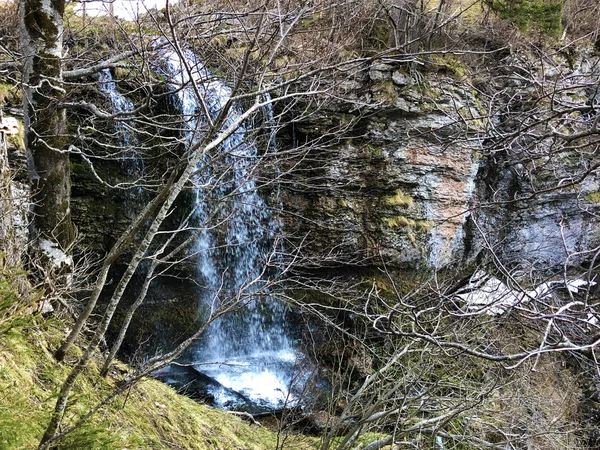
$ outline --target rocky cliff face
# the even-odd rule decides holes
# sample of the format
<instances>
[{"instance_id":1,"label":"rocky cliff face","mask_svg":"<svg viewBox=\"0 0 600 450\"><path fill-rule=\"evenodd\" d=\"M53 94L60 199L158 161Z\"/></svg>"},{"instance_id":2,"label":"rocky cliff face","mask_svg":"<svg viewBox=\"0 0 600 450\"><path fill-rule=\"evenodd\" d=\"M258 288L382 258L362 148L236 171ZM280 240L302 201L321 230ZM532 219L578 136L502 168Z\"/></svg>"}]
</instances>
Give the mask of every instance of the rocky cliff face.
<instances>
[{"instance_id":1,"label":"rocky cliff face","mask_svg":"<svg viewBox=\"0 0 600 450\"><path fill-rule=\"evenodd\" d=\"M532 55L513 53L488 63L487 73L469 77L462 62L454 57L432 57L427 66L408 67L397 62L368 64L352 78L335 85L326 108L295 122L287 131L289 147L311 143L309 152L293 162L295 170L282 185L280 198L286 232L303 243L305 252L316 266L380 266L383 262L394 268L408 270L441 269L470 264L489 251L511 267L544 269L584 264L594 256L589 252L600 243L598 208L600 204L600 181L597 175L597 137L569 144L539 137L548 133L574 134L589 130L590 113L582 110L600 102L600 96L590 82L598 74L598 57L584 49L577 56L556 54L551 63L539 63ZM73 202L80 234L87 236L90 245L102 251L114 237L98 224L112 223L112 235L129 223L119 213L118 201L85 182L88 175L77 168L73 170L76 181ZM556 104L568 111L562 114Z\"/></svg>"},{"instance_id":2,"label":"rocky cliff face","mask_svg":"<svg viewBox=\"0 0 600 450\"><path fill-rule=\"evenodd\" d=\"M293 235L306 237L308 254L333 264L350 265L357 264L380 265L382 261L398 269L442 269L473 261L487 248L495 253L503 263L545 269L566 263L577 266L592 257L587 251L600 243L598 221L598 178L593 168L597 161L593 145L580 152L558 146L559 142L538 138L558 116L563 133L582 132L584 121L572 120L568 131L564 125L564 115L555 115L551 101L539 99L539 88L528 81L499 76L503 66L513 66L522 55L508 55L492 72L496 77L474 83L463 75L455 60L438 60L428 72L405 72L400 65L373 63L353 80L337 86L347 101L334 103L329 111L297 125L295 141L319 139L336 126L352 121L354 138L323 145L307 157L306 170L295 176L283 196L287 227ZM578 117L575 110L591 104L595 94L577 76L588 78L597 68L597 58L585 54L570 68L558 56L551 67L535 66L529 68L536 78L555 87L574 118ZM528 105L539 102L535 109Z\"/></svg>"}]
</instances>

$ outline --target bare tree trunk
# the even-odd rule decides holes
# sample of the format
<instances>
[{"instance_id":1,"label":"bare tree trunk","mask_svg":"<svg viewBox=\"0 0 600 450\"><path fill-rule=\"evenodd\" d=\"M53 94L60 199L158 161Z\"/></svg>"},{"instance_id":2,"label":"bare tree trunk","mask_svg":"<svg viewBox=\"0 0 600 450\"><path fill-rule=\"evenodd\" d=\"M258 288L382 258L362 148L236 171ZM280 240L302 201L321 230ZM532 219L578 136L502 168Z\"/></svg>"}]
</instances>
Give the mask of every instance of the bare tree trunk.
<instances>
[{"instance_id":1,"label":"bare tree trunk","mask_svg":"<svg viewBox=\"0 0 600 450\"><path fill-rule=\"evenodd\" d=\"M6 260L9 265L13 266L18 264L19 253L14 244L14 223L13 200L12 195L10 170L7 157L7 151L6 136L4 132L0 130L0 191L1 195L0 208L0 243L3 249L8 250L2 258ZM0 124L1 122L1 114L0 116Z\"/></svg>"},{"instance_id":2,"label":"bare tree trunk","mask_svg":"<svg viewBox=\"0 0 600 450\"><path fill-rule=\"evenodd\" d=\"M24 0L20 5L23 53L25 57L24 70L24 99L25 143L27 151L29 178L32 190L32 209L33 217L30 236L35 239L46 239L57 244L62 250L67 250L74 240L74 227L71 219L70 204L71 185L65 110L57 106L64 93L62 85L62 48L64 0L43 1L39 0Z\"/></svg>"}]
</instances>

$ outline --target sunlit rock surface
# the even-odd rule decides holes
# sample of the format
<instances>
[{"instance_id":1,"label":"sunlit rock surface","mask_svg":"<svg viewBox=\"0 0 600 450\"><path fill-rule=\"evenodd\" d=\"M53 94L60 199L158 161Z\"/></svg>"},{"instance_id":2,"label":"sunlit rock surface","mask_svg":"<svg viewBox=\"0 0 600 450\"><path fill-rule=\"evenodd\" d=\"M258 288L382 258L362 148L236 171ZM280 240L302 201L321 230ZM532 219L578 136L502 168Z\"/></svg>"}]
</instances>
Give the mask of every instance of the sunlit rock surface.
<instances>
[{"instance_id":1,"label":"sunlit rock surface","mask_svg":"<svg viewBox=\"0 0 600 450\"><path fill-rule=\"evenodd\" d=\"M489 137L495 127L507 127L501 114L489 117L492 108L467 81L438 73L419 73L418 77L403 71L402 66L376 63L366 67L354 80L339 84L340 95L326 112L296 124L293 130L293 143L323 139L334 129L352 123L352 138L319 146L300 165L303 169L283 191L282 200L286 213L286 230L306 241L305 251L313 258L313 266L381 265L383 261L392 267L412 270L449 268L476 261L483 251L491 250L508 266L544 270L562 265L577 266L592 258L588 250L600 243L598 205L599 179L595 171L575 186L558 187L567 183L594 158L590 155L556 155L551 165L538 158L534 166L523 159L516 146L513 153L489 150ZM598 58L584 54L576 70L563 65L561 71L545 76L553 82L567 84L582 73L589 79ZM584 107L594 101L597 94L566 85L562 94L567 102ZM503 89L523 99L534 94L528 85L500 85L480 89Z\"/></svg>"}]
</instances>

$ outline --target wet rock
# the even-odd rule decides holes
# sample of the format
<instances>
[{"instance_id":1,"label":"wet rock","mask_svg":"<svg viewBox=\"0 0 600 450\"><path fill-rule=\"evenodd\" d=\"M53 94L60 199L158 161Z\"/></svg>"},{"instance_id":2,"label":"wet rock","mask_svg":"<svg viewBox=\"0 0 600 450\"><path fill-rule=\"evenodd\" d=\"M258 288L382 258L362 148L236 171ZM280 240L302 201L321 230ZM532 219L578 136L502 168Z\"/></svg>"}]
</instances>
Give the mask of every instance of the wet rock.
<instances>
[{"instance_id":1,"label":"wet rock","mask_svg":"<svg viewBox=\"0 0 600 450\"><path fill-rule=\"evenodd\" d=\"M469 145L458 143L453 146L443 146L442 139L461 130L449 101L441 105L428 99L426 93L411 89L408 93L395 91L394 111L387 112L382 110L364 121L365 137L360 141L345 143L320 156L323 163L317 168L309 168L324 188L305 192L284 191L282 197L285 208L309 220L300 222L291 217L286 222L287 228L302 235L308 232L312 240L307 252L318 258L326 255L338 263L343 262L351 264L376 256L383 256L387 263L397 267L414 268L426 266L442 268L463 255L465 213L473 196L478 165L478 156ZM475 104L475 99L460 90L461 102Z\"/></svg>"},{"instance_id":2,"label":"wet rock","mask_svg":"<svg viewBox=\"0 0 600 450\"><path fill-rule=\"evenodd\" d=\"M338 88L344 92L360 90L363 86L363 84L357 81L352 80L348 80L338 84Z\"/></svg>"},{"instance_id":3,"label":"wet rock","mask_svg":"<svg viewBox=\"0 0 600 450\"><path fill-rule=\"evenodd\" d=\"M330 425L332 420L332 416L326 411L319 411L309 415L307 418L312 430L319 432L324 430Z\"/></svg>"},{"instance_id":4,"label":"wet rock","mask_svg":"<svg viewBox=\"0 0 600 450\"><path fill-rule=\"evenodd\" d=\"M197 370L192 365L171 365L153 374L155 378L159 379L169 385L174 387L179 393L187 396L197 401L213 405L215 400L213 392L221 390L225 392L231 399L229 404L224 406L228 409L233 409L243 411L252 412L256 409L252 402L240 393L222 386L219 382Z\"/></svg>"}]
</instances>

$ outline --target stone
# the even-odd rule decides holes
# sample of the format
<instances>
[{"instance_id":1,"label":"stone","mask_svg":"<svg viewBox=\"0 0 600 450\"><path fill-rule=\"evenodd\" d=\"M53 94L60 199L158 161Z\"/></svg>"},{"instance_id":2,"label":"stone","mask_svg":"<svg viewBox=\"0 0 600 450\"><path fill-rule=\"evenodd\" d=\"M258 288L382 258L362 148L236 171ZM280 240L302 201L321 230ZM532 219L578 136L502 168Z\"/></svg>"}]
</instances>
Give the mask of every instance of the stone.
<instances>
[{"instance_id":1,"label":"stone","mask_svg":"<svg viewBox=\"0 0 600 450\"><path fill-rule=\"evenodd\" d=\"M530 179L527 167L519 167L517 160L482 159L482 143L474 139L454 139L452 146L443 143L460 135L473 135L484 130L487 115L486 102L477 97L477 91L442 76L428 74L417 87L408 76L386 64L373 64L369 71L369 78L378 82L375 86L363 85L363 99L368 116L361 119L362 130L361 143L352 142L339 145L322 155L319 167L310 167L323 182L320 189L285 193L285 203L295 215L308 219L302 222L286 217L286 228L299 235L310 235L312 244L306 251L317 259L324 256L339 263L353 264L381 254L391 267L416 270L449 268L458 261L467 266L486 245L473 226L470 209L474 203L511 199L517 193L522 196L530 195L532 183L540 183L557 175L552 167L536 172L541 179ZM559 265L570 254L570 263L579 264L585 256L581 249L593 248L600 243L600 217L587 213L598 206L591 201L600 190L597 176L589 176L580 186L580 190L549 192L516 209L509 203L477 210L477 227L494 243L502 243L499 253L504 262L526 262L539 268ZM593 93L576 92L571 88L565 90L565 100L584 104L592 99ZM412 199L412 206L407 208L384 201L399 190ZM378 102L375 90L380 88L386 82L386 96L396 98L394 102ZM524 88L514 87L520 99L529 95ZM338 112L343 110L343 105L337 103ZM570 176L565 168L564 179ZM378 265L376 257L370 264Z\"/></svg>"},{"instance_id":2,"label":"stone","mask_svg":"<svg viewBox=\"0 0 600 450\"><path fill-rule=\"evenodd\" d=\"M408 85L413 84L412 79L410 78L406 75L399 71L394 71L392 75L392 81L397 85L401 87L407 86Z\"/></svg>"},{"instance_id":3,"label":"stone","mask_svg":"<svg viewBox=\"0 0 600 450\"><path fill-rule=\"evenodd\" d=\"M39 312L43 315L49 315L53 313L54 312L54 308L50 302L49 299L44 298L40 303L39 308Z\"/></svg>"},{"instance_id":4,"label":"stone","mask_svg":"<svg viewBox=\"0 0 600 450\"><path fill-rule=\"evenodd\" d=\"M360 90L363 86L360 82L352 80L348 80L338 84L338 88L343 91L346 92L351 91Z\"/></svg>"},{"instance_id":5,"label":"stone","mask_svg":"<svg viewBox=\"0 0 600 450\"><path fill-rule=\"evenodd\" d=\"M374 63L369 69L369 77L371 81L376 82L386 81L391 79L391 74L393 67L387 64L379 63Z\"/></svg>"},{"instance_id":6,"label":"stone","mask_svg":"<svg viewBox=\"0 0 600 450\"><path fill-rule=\"evenodd\" d=\"M306 418L306 423L307 431L316 435L319 435L335 424L339 423L339 418L330 414L329 412L322 410L309 414Z\"/></svg>"}]
</instances>

